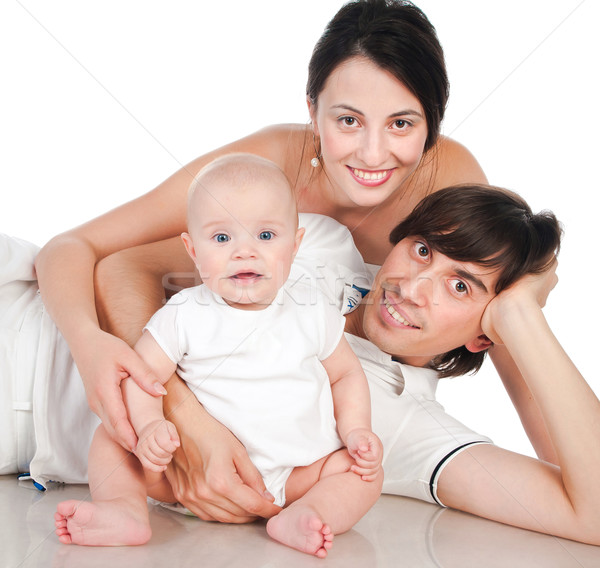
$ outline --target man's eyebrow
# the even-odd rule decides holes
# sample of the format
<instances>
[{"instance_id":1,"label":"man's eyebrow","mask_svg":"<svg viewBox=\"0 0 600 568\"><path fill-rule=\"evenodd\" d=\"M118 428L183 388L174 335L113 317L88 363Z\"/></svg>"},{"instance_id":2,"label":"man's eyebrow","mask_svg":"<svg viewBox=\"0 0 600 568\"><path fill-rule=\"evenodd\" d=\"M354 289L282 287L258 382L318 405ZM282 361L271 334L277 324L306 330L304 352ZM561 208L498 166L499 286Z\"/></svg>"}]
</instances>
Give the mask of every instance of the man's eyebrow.
<instances>
[{"instance_id":1,"label":"man's eyebrow","mask_svg":"<svg viewBox=\"0 0 600 568\"><path fill-rule=\"evenodd\" d=\"M489 293L487 288L481 279L469 272L465 270L460 268L456 268L455 271L457 275L464 279L468 281L481 290L485 293Z\"/></svg>"},{"instance_id":2,"label":"man's eyebrow","mask_svg":"<svg viewBox=\"0 0 600 568\"><path fill-rule=\"evenodd\" d=\"M406 116L417 116L423 119L423 115L419 111L412 109L406 109L390 114L387 118L392 118ZM350 105L341 103L343 104L337 104L332 106L331 109L336 109L347 110L360 115L364 115L364 113Z\"/></svg>"}]
</instances>

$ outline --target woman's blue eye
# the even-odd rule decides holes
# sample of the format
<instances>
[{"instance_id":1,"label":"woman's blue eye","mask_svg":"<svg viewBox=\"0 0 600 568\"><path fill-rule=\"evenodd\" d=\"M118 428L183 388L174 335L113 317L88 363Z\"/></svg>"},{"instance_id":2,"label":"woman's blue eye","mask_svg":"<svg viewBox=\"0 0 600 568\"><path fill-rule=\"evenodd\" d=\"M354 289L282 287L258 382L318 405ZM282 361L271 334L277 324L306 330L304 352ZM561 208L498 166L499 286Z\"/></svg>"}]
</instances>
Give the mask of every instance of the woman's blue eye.
<instances>
[{"instance_id":1,"label":"woman's blue eye","mask_svg":"<svg viewBox=\"0 0 600 568\"><path fill-rule=\"evenodd\" d=\"M230 237L228 235L224 234L218 234L213 237L216 242L219 243L224 243L229 241L230 239Z\"/></svg>"},{"instance_id":2,"label":"woman's blue eye","mask_svg":"<svg viewBox=\"0 0 600 568\"><path fill-rule=\"evenodd\" d=\"M264 231L259 234L259 239L262 240L271 240L273 237L274 236L272 232L270 231Z\"/></svg>"}]
</instances>

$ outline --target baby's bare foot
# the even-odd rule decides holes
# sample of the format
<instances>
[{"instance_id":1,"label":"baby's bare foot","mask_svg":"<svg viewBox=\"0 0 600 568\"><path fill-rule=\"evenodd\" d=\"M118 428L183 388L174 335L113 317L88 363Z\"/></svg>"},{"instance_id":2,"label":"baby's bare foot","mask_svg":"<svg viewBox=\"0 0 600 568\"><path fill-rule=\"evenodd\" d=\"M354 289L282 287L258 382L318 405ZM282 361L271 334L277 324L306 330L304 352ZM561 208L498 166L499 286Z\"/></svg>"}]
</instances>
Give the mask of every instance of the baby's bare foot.
<instances>
[{"instance_id":1,"label":"baby's bare foot","mask_svg":"<svg viewBox=\"0 0 600 568\"><path fill-rule=\"evenodd\" d=\"M267 532L274 539L286 545L306 553L315 555L320 558L325 558L329 549L331 549L334 536L329 526L324 523L318 513L307 505L293 504L268 521L267 526Z\"/></svg>"},{"instance_id":2,"label":"baby's bare foot","mask_svg":"<svg viewBox=\"0 0 600 568\"><path fill-rule=\"evenodd\" d=\"M72 500L59 503L55 515L56 533L60 541L65 544L75 544L91 546L115 546L144 544L150 539L151 533L147 514L136 515L128 504L117 500L93 503Z\"/></svg>"}]
</instances>

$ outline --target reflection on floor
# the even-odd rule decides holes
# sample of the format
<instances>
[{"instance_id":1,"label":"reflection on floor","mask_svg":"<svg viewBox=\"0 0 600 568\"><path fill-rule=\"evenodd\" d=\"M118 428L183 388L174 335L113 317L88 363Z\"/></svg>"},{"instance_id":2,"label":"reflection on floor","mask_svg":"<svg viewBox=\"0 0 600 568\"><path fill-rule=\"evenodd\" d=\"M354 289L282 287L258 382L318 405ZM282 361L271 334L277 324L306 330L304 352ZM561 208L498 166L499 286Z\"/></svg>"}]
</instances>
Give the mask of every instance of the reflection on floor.
<instances>
[{"instance_id":1,"label":"reflection on floor","mask_svg":"<svg viewBox=\"0 0 600 568\"><path fill-rule=\"evenodd\" d=\"M61 545L54 534L53 515L57 502L66 499L89 499L88 486L56 486L44 493L37 492L28 482L19 482L12 476L0 476L0 566L4 568L55 567L117 568L188 567L301 568L313 566L342 567L366 566L370 568L394 567L419 568L438 567L569 568L600 567L600 547L594 547L513 528L417 501L393 496L383 496L353 530L335 538L333 549L325 561L302 554L270 540L266 534L263 521L243 526L209 523L151 506L152 540L147 545L139 547L96 548Z\"/></svg>"}]
</instances>

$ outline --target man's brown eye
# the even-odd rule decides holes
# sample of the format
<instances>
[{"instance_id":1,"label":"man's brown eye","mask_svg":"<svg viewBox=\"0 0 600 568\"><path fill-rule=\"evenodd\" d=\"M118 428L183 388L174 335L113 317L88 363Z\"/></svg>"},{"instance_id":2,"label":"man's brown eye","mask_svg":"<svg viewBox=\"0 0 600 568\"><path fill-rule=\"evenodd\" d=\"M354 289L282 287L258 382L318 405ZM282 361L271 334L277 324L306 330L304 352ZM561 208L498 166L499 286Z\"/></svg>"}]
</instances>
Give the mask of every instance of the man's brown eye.
<instances>
[{"instance_id":1,"label":"man's brown eye","mask_svg":"<svg viewBox=\"0 0 600 568\"><path fill-rule=\"evenodd\" d=\"M428 248L426 247L427 246L421 245L418 250L418 254L423 257L424 257L428 256L429 252Z\"/></svg>"}]
</instances>

